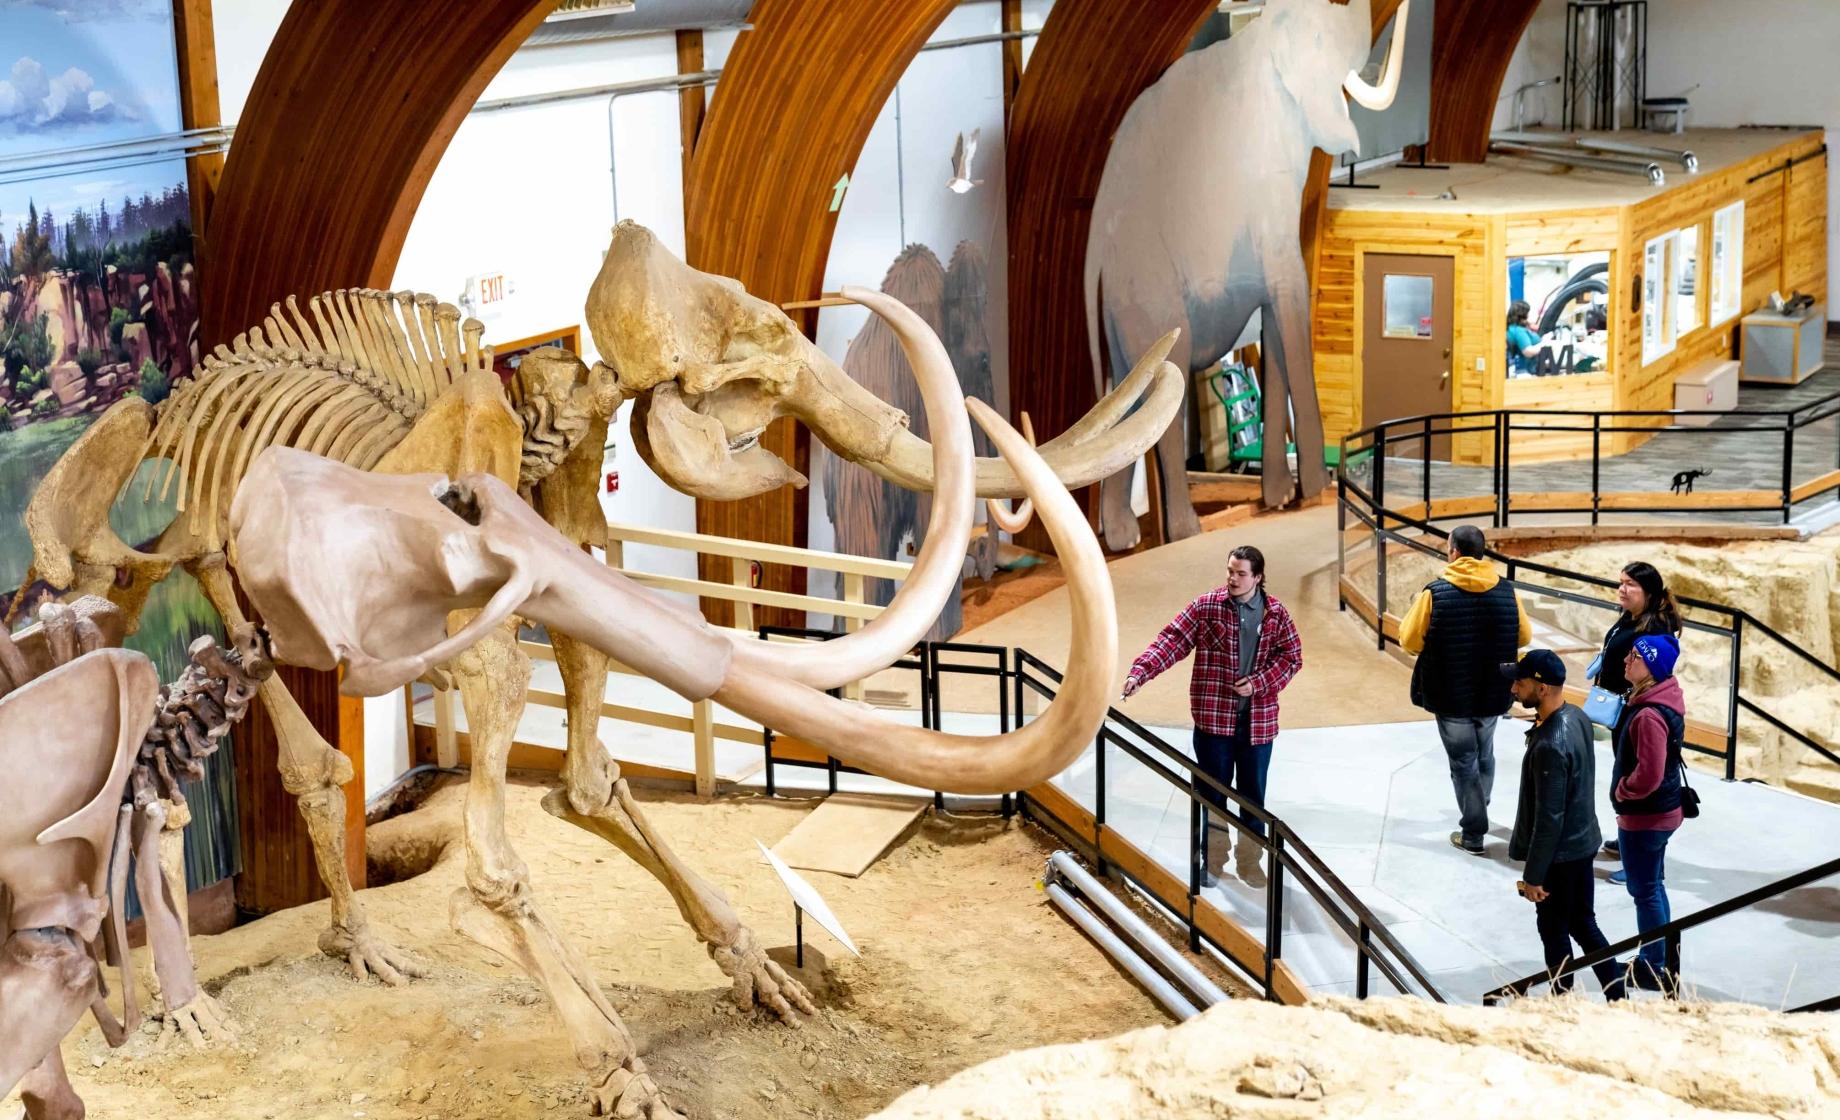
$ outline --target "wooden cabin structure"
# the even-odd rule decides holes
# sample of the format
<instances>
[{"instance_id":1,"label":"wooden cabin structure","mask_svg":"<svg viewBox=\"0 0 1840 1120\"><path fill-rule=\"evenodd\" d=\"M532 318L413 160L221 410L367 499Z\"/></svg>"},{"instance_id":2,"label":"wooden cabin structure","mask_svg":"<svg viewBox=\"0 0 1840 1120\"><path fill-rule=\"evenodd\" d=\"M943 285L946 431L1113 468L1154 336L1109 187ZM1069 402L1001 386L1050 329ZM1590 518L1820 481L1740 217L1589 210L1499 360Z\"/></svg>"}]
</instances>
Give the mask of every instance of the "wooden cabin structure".
<instances>
[{"instance_id":1,"label":"wooden cabin structure","mask_svg":"<svg viewBox=\"0 0 1840 1120\"><path fill-rule=\"evenodd\" d=\"M1646 410L1674 408L1674 380L1706 362L1735 356L1740 317L1765 305L1772 291L1805 291L1826 304L1826 159L1822 133L1771 129L1701 130L1665 134L1628 132L1594 135L1693 151L1698 171L1664 164L1665 184L1611 170L1566 169L1506 154L1438 170L1394 165L1358 176L1372 189L1331 189L1315 264L1314 365L1329 441L1399 415L1496 409ZM1506 339L1510 260L1607 253L1607 342L1599 368L1550 376L1511 376ZM1555 433L1515 442L1515 459L1589 457L1589 434ZM1408 276L1435 293L1428 316L1389 323L1383 312L1389 282L1409 289ZM1493 455L1488 433L1453 436L1433 454L1460 463L1487 464ZM1715 231L1723 252L1736 252L1723 282L1713 275ZM1680 287L1691 288L1675 309L1654 304ZM1646 436L1620 436L1606 451L1624 451Z\"/></svg>"}]
</instances>

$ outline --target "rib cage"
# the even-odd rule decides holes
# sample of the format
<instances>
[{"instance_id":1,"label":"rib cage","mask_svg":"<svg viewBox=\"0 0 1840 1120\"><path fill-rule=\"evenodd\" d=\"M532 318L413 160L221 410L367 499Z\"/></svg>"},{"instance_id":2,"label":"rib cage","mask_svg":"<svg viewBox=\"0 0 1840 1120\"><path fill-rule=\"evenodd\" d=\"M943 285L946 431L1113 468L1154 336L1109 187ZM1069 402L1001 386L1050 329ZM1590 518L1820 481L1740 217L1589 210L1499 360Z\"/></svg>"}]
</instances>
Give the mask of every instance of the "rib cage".
<instances>
[{"instance_id":1,"label":"rib cage","mask_svg":"<svg viewBox=\"0 0 1840 1120\"><path fill-rule=\"evenodd\" d=\"M479 345L484 326L428 294L341 288L307 300L311 321L291 296L255 328L205 357L196 376L161 405L158 422L143 448L141 458L169 458L172 464L162 475L150 476L142 496L166 498L177 484L177 510L208 518L202 529L214 537L228 502L252 459L268 446L292 446L368 470L398 444L429 404L462 375L492 369L492 349Z\"/></svg>"}]
</instances>

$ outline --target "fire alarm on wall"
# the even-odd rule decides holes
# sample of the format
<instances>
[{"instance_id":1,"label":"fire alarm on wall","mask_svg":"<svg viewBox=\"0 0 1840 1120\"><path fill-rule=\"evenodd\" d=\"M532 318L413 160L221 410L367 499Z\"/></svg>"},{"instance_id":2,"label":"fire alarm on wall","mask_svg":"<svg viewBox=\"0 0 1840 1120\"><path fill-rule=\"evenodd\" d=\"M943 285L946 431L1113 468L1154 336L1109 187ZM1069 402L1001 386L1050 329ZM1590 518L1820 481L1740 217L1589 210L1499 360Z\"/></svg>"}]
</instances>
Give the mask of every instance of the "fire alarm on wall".
<instances>
[{"instance_id":1,"label":"fire alarm on wall","mask_svg":"<svg viewBox=\"0 0 1840 1120\"><path fill-rule=\"evenodd\" d=\"M610 471L605 473L605 489L607 493L617 493L619 490L619 475L617 471Z\"/></svg>"}]
</instances>

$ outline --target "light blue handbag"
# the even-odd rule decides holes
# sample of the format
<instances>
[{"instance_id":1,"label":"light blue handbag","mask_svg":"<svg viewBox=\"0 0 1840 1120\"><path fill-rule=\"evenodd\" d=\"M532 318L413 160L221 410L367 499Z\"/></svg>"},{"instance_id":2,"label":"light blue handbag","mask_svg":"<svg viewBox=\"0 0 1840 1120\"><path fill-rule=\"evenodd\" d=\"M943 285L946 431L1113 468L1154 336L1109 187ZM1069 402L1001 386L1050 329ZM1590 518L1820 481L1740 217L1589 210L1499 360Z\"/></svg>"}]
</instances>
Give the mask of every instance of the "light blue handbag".
<instances>
[{"instance_id":1,"label":"light blue handbag","mask_svg":"<svg viewBox=\"0 0 1840 1120\"><path fill-rule=\"evenodd\" d=\"M1592 723L1614 730L1619 719L1626 699L1621 695L1593 685L1589 690L1582 711ZM1601 652L1587 668L1586 674L1588 679L1595 681L1600 673L1603 657Z\"/></svg>"}]
</instances>

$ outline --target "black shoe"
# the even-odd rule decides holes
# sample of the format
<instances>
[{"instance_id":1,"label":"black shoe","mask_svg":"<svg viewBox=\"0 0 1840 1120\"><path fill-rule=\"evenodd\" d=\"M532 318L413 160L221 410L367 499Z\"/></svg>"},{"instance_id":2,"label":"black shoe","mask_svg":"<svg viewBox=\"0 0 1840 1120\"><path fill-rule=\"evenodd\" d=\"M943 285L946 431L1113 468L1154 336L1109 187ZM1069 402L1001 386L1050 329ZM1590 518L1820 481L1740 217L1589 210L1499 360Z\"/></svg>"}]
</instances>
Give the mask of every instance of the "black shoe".
<instances>
[{"instance_id":1,"label":"black shoe","mask_svg":"<svg viewBox=\"0 0 1840 1120\"><path fill-rule=\"evenodd\" d=\"M1658 971L1646 961L1638 959L1630 968L1630 979L1636 988L1646 991L1659 992L1671 995L1678 991L1678 981L1676 976L1664 970Z\"/></svg>"},{"instance_id":2,"label":"black shoe","mask_svg":"<svg viewBox=\"0 0 1840 1120\"><path fill-rule=\"evenodd\" d=\"M1473 845L1465 841L1461 831L1451 832L1449 839L1452 845L1472 855L1481 856L1487 855L1485 846L1479 843Z\"/></svg>"},{"instance_id":3,"label":"black shoe","mask_svg":"<svg viewBox=\"0 0 1840 1120\"><path fill-rule=\"evenodd\" d=\"M1604 842L1602 849L1603 853L1613 858L1620 859L1620 846L1618 840L1612 839Z\"/></svg>"},{"instance_id":4,"label":"black shoe","mask_svg":"<svg viewBox=\"0 0 1840 1120\"><path fill-rule=\"evenodd\" d=\"M1604 987L1603 992L1606 1003L1612 1003L1629 999L1627 987L1626 976L1620 976Z\"/></svg>"}]
</instances>

